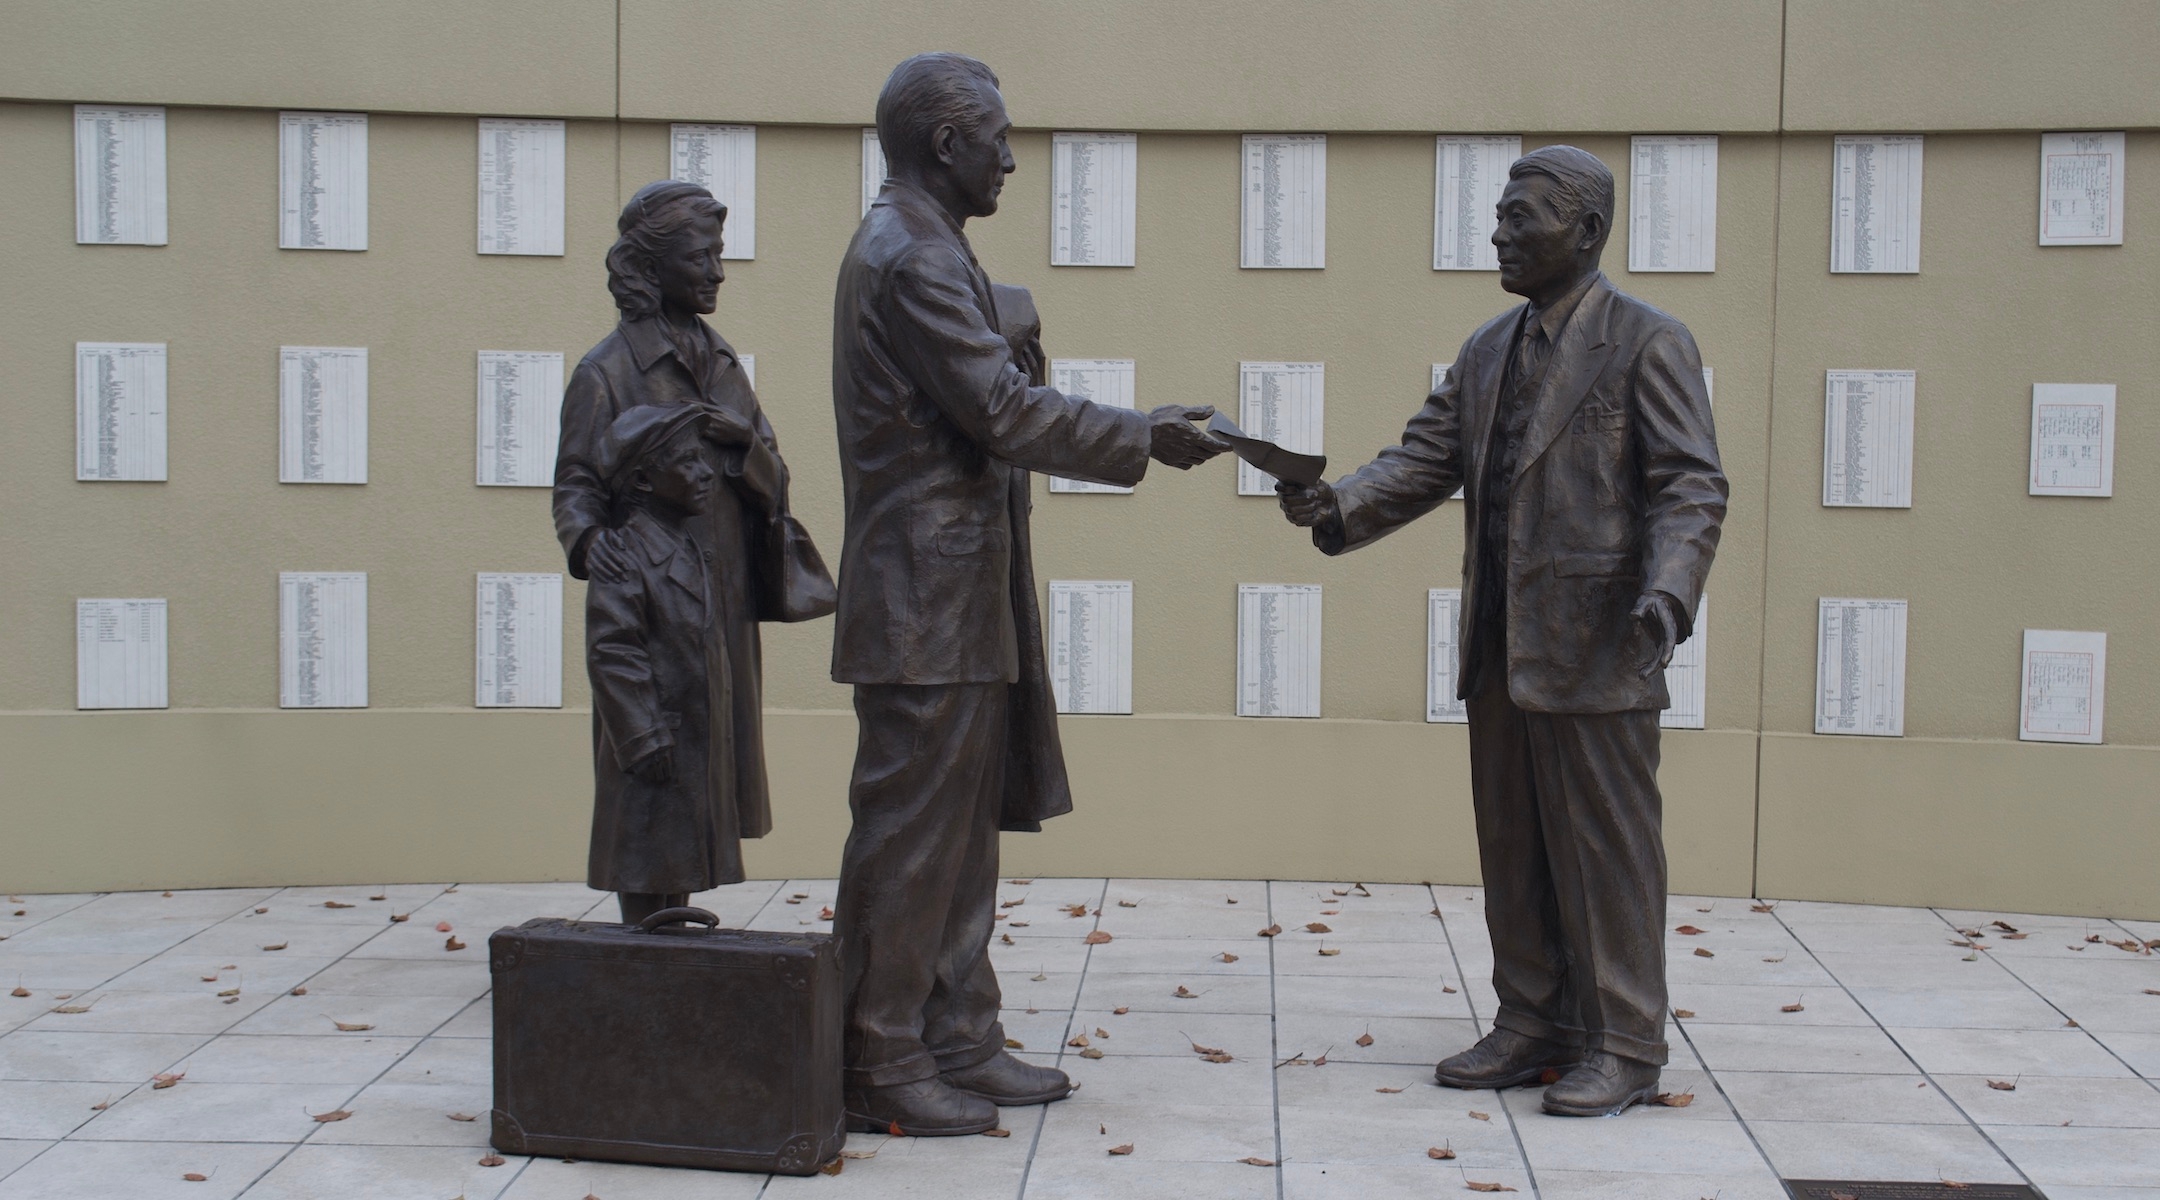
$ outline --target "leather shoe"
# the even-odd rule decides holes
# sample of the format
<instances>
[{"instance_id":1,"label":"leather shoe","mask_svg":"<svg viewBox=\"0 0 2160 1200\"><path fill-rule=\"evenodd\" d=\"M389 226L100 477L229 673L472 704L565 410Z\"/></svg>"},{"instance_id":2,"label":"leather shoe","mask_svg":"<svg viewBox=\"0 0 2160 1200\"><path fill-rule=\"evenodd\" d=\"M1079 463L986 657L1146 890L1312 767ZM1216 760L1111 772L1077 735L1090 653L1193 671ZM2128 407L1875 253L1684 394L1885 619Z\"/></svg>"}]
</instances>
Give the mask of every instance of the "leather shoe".
<instances>
[{"instance_id":1,"label":"leather shoe","mask_svg":"<svg viewBox=\"0 0 2160 1200\"><path fill-rule=\"evenodd\" d=\"M1581 1060L1580 1051L1565 1045L1530 1037L1497 1026L1474 1046L1440 1062L1435 1069L1435 1078L1440 1085L1466 1089L1503 1089L1537 1081L1549 1070L1566 1072L1578 1066Z\"/></svg>"},{"instance_id":2,"label":"leather shoe","mask_svg":"<svg viewBox=\"0 0 2160 1200\"><path fill-rule=\"evenodd\" d=\"M850 1132L885 1133L901 1136L953 1136L979 1134L998 1126L999 1115L994 1105L983 1098L963 1092L937 1078L892 1085L847 1088L845 1107Z\"/></svg>"},{"instance_id":3,"label":"leather shoe","mask_svg":"<svg viewBox=\"0 0 2160 1200\"><path fill-rule=\"evenodd\" d=\"M1649 1101L1655 1096L1660 1074L1659 1066L1627 1059L1605 1051L1598 1051L1543 1092L1543 1109L1554 1115L1590 1117L1617 1115L1628 1107Z\"/></svg>"},{"instance_id":4,"label":"leather shoe","mask_svg":"<svg viewBox=\"0 0 2160 1200\"><path fill-rule=\"evenodd\" d=\"M1001 1048L994 1056L975 1065L944 1073L941 1078L957 1090L1000 1106L1011 1107L1043 1104L1067 1098L1075 1088L1063 1071L1024 1062Z\"/></svg>"}]
</instances>

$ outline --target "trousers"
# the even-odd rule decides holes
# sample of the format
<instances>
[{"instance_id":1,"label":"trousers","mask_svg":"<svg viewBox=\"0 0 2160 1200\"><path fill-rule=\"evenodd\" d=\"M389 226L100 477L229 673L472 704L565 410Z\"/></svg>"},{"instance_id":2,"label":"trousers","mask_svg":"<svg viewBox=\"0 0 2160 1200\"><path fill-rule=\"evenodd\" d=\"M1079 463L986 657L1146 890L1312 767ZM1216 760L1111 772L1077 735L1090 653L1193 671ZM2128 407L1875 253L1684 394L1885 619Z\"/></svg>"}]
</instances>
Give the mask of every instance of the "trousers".
<instances>
[{"instance_id":1,"label":"trousers","mask_svg":"<svg viewBox=\"0 0 2160 1200\"><path fill-rule=\"evenodd\" d=\"M989 956L997 894L999 821L1008 720L1008 683L921 685L856 685L859 744L848 797L853 821L841 864L834 927L840 946L844 994L843 1055L848 1086L886 1086L922 1080L983 1062L1004 1048L1000 990Z\"/></svg>"},{"instance_id":2,"label":"trousers","mask_svg":"<svg viewBox=\"0 0 2160 1200\"><path fill-rule=\"evenodd\" d=\"M1555 714L1521 710L1509 696L1503 670L1481 671L1467 705L1473 798L1498 1004L1495 1027L1589 1051L1601 1050L1658 1066L1668 1059L1663 1026L1667 1010L1663 926L1666 915L1667 871L1661 831L1658 712Z\"/></svg>"}]
</instances>

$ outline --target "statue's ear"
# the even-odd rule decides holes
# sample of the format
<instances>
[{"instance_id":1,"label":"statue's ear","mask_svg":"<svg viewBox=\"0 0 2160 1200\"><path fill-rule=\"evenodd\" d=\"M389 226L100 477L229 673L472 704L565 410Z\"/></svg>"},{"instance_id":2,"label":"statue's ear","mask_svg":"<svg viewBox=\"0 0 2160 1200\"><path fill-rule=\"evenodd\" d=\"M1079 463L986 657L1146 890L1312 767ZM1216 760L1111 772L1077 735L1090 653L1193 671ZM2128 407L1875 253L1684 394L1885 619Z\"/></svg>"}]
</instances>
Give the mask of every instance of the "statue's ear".
<instances>
[{"instance_id":1,"label":"statue's ear","mask_svg":"<svg viewBox=\"0 0 2160 1200\"><path fill-rule=\"evenodd\" d=\"M1598 246L1606 240L1607 232L1607 222L1604 215L1594 209L1588 209L1581 218L1581 236L1578 247L1583 250L1589 250Z\"/></svg>"},{"instance_id":2,"label":"statue's ear","mask_svg":"<svg viewBox=\"0 0 2160 1200\"><path fill-rule=\"evenodd\" d=\"M649 495L656 489L652 471L648 465L642 463L630 469L627 491L635 495Z\"/></svg>"},{"instance_id":3,"label":"statue's ear","mask_svg":"<svg viewBox=\"0 0 2160 1200\"><path fill-rule=\"evenodd\" d=\"M946 165L954 165L958 160L958 148L962 135L957 126L951 123L945 123L938 126L931 136L931 148L933 155L937 161Z\"/></svg>"}]
</instances>

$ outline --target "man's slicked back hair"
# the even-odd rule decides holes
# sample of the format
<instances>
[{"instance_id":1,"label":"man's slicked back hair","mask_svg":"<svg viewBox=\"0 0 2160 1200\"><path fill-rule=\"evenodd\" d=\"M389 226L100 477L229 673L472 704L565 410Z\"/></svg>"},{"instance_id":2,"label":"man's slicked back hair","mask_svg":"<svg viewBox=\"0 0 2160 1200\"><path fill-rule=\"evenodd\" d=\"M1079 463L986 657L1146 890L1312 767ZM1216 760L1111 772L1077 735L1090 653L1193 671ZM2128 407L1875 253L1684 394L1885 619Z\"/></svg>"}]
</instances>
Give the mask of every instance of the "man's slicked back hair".
<instances>
[{"instance_id":1,"label":"man's slicked back hair","mask_svg":"<svg viewBox=\"0 0 2160 1200\"><path fill-rule=\"evenodd\" d=\"M1606 236L1610 234L1615 208L1615 179L1609 168L1594 155L1573 146L1554 145L1539 148L1520 157L1510 166L1509 179L1520 179L1531 174L1542 175L1554 181L1550 193L1560 216L1571 225L1587 212L1596 212L1602 215Z\"/></svg>"},{"instance_id":2,"label":"man's slicked back hair","mask_svg":"<svg viewBox=\"0 0 2160 1200\"><path fill-rule=\"evenodd\" d=\"M999 89L998 79L986 64L973 58L947 51L917 55L897 65L882 88L876 106L876 124L883 153L890 165L924 166L932 161L932 139L940 125L951 124L964 133L974 133L991 114L986 93Z\"/></svg>"}]
</instances>

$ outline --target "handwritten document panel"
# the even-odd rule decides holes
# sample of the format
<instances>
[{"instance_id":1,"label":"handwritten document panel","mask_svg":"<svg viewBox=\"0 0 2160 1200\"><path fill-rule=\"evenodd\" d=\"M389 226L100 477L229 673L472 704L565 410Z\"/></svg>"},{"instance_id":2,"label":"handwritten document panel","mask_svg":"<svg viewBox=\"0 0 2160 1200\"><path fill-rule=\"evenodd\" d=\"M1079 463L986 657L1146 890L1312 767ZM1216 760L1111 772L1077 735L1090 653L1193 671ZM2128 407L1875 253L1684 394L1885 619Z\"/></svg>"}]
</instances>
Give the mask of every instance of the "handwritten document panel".
<instances>
[{"instance_id":1,"label":"handwritten document panel","mask_svg":"<svg viewBox=\"0 0 2160 1200\"><path fill-rule=\"evenodd\" d=\"M367 578L365 573L331 572L281 572L279 578L280 644L280 706L286 708L367 707Z\"/></svg>"},{"instance_id":2,"label":"handwritten document panel","mask_svg":"<svg viewBox=\"0 0 2160 1200\"><path fill-rule=\"evenodd\" d=\"M482 254L554 256L564 255L566 124L561 120L483 119L479 120L478 252Z\"/></svg>"},{"instance_id":3,"label":"handwritten document panel","mask_svg":"<svg viewBox=\"0 0 2160 1200\"><path fill-rule=\"evenodd\" d=\"M2029 494L2103 497L2112 496L2112 470L2115 438L2116 386L2112 384L2034 384L2030 448Z\"/></svg>"},{"instance_id":4,"label":"handwritten document panel","mask_svg":"<svg viewBox=\"0 0 2160 1200\"><path fill-rule=\"evenodd\" d=\"M1253 269L1320 269L1325 267L1326 204L1326 135L1248 135L1243 137L1243 177L1241 219L1241 267Z\"/></svg>"},{"instance_id":5,"label":"handwritten document panel","mask_svg":"<svg viewBox=\"0 0 2160 1200\"><path fill-rule=\"evenodd\" d=\"M878 133L874 127L866 127L862 130L861 171L861 211L866 215L882 187L888 171L886 160L882 151Z\"/></svg>"},{"instance_id":6,"label":"handwritten document panel","mask_svg":"<svg viewBox=\"0 0 2160 1200\"><path fill-rule=\"evenodd\" d=\"M2126 134L2122 132L2043 133L2041 145L2040 246L2115 245L2123 244Z\"/></svg>"},{"instance_id":7,"label":"handwritten document panel","mask_svg":"<svg viewBox=\"0 0 2160 1200\"><path fill-rule=\"evenodd\" d=\"M162 107L120 107L77 105L74 110L74 141L76 240L79 244L167 245L166 110Z\"/></svg>"},{"instance_id":8,"label":"handwritten document panel","mask_svg":"<svg viewBox=\"0 0 2160 1200\"><path fill-rule=\"evenodd\" d=\"M167 477L167 348L165 344L79 342L76 346L76 429L77 479L87 481L164 481Z\"/></svg>"},{"instance_id":9,"label":"handwritten document panel","mask_svg":"<svg viewBox=\"0 0 2160 1200\"><path fill-rule=\"evenodd\" d=\"M1907 602L1903 599L1819 599L1815 733L1902 737L1904 700Z\"/></svg>"},{"instance_id":10,"label":"handwritten document panel","mask_svg":"<svg viewBox=\"0 0 2160 1200\"><path fill-rule=\"evenodd\" d=\"M1460 624L1462 601L1462 589L1434 589L1428 590L1427 675L1426 722L1467 724L1466 703L1457 697L1461 681Z\"/></svg>"},{"instance_id":11,"label":"handwritten document panel","mask_svg":"<svg viewBox=\"0 0 2160 1200\"><path fill-rule=\"evenodd\" d=\"M1050 385L1065 395L1124 409L1135 407L1135 363L1128 359L1053 359L1050 364ZM1132 487L1102 484L1051 476L1047 488L1053 494L1132 494Z\"/></svg>"},{"instance_id":12,"label":"handwritten document panel","mask_svg":"<svg viewBox=\"0 0 2160 1200\"><path fill-rule=\"evenodd\" d=\"M2021 740L2097 744L2102 743L2107 634L2103 632L2025 630L2023 640L2019 736Z\"/></svg>"},{"instance_id":13,"label":"handwritten document panel","mask_svg":"<svg viewBox=\"0 0 2160 1200\"><path fill-rule=\"evenodd\" d=\"M756 234L756 130L755 126L676 123L671 126L671 178L702 185L728 208L724 229L723 260L749 260L755 258Z\"/></svg>"},{"instance_id":14,"label":"handwritten document panel","mask_svg":"<svg viewBox=\"0 0 2160 1200\"><path fill-rule=\"evenodd\" d=\"M1717 221L1718 137L1714 136L1635 136L1631 143L1629 267L1630 272L1711 272L1715 270Z\"/></svg>"},{"instance_id":15,"label":"handwritten document panel","mask_svg":"<svg viewBox=\"0 0 2160 1200\"><path fill-rule=\"evenodd\" d=\"M1129 267L1135 264L1137 173L1137 135L1129 133L1060 133L1052 135L1052 188L1051 265Z\"/></svg>"},{"instance_id":16,"label":"handwritten document panel","mask_svg":"<svg viewBox=\"0 0 2160 1200\"><path fill-rule=\"evenodd\" d=\"M1496 226L1496 209L1507 182L1509 166L1522 155L1520 136L1440 136L1436 138L1433 269L1438 270L1498 271L1497 251L1490 240Z\"/></svg>"},{"instance_id":17,"label":"handwritten document panel","mask_svg":"<svg viewBox=\"0 0 2160 1200\"><path fill-rule=\"evenodd\" d=\"M549 573L481 573L477 574L475 706L481 707L561 708L562 652L562 575Z\"/></svg>"},{"instance_id":18,"label":"handwritten document panel","mask_svg":"<svg viewBox=\"0 0 2160 1200\"><path fill-rule=\"evenodd\" d=\"M1324 363L1313 362L1241 362L1238 426L1246 433L1298 453L1323 454L1324 398ZM1236 477L1239 496L1273 496L1276 478L1240 460Z\"/></svg>"},{"instance_id":19,"label":"handwritten document panel","mask_svg":"<svg viewBox=\"0 0 2160 1200\"><path fill-rule=\"evenodd\" d=\"M1664 673L1670 704L1660 715L1660 725L1665 728L1702 729L1706 727L1706 675L1709 620L1709 598L1706 593L1700 600L1690 637L1676 647L1673 656Z\"/></svg>"},{"instance_id":20,"label":"handwritten document panel","mask_svg":"<svg viewBox=\"0 0 2160 1200\"><path fill-rule=\"evenodd\" d=\"M365 251L368 246L368 117L358 113L280 112L279 117L279 247L286 249Z\"/></svg>"},{"instance_id":21,"label":"handwritten document panel","mask_svg":"<svg viewBox=\"0 0 2160 1200\"><path fill-rule=\"evenodd\" d=\"M280 351L280 482L291 483L361 484L367 483L368 449L368 350L363 348L281 346Z\"/></svg>"},{"instance_id":22,"label":"handwritten document panel","mask_svg":"<svg viewBox=\"0 0 2160 1200\"><path fill-rule=\"evenodd\" d=\"M1320 585L1240 584L1238 594L1238 715L1257 717L1319 717L1321 712L1321 649L1322 591Z\"/></svg>"},{"instance_id":23,"label":"handwritten document panel","mask_svg":"<svg viewBox=\"0 0 2160 1200\"><path fill-rule=\"evenodd\" d=\"M160 709L168 707L167 678L167 601L163 599L96 599L77 599L78 709Z\"/></svg>"},{"instance_id":24,"label":"handwritten document panel","mask_svg":"<svg viewBox=\"0 0 2160 1200\"><path fill-rule=\"evenodd\" d=\"M564 358L559 352L478 351L476 484L484 486L551 487L559 432L559 412L564 385Z\"/></svg>"},{"instance_id":25,"label":"handwritten document panel","mask_svg":"<svg viewBox=\"0 0 2160 1200\"><path fill-rule=\"evenodd\" d=\"M1050 671L1058 712L1076 714L1130 714L1132 710L1132 650L1133 584L1129 581L1054 581L1049 582Z\"/></svg>"},{"instance_id":26,"label":"handwritten document panel","mask_svg":"<svg viewBox=\"0 0 2160 1200\"><path fill-rule=\"evenodd\" d=\"M1911 508L1912 502L1913 431L1916 376L1913 371L1830 370L1826 377L1823 505L1828 506Z\"/></svg>"},{"instance_id":27,"label":"handwritten document panel","mask_svg":"<svg viewBox=\"0 0 2160 1200\"><path fill-rule=\"evenodd\" d=\"M1834 139L1831 268L1832 273L1918 273L1920 253L1923 137L1918 135L1891 136L1839 136Z\"/></svg>"}]
</instances>

